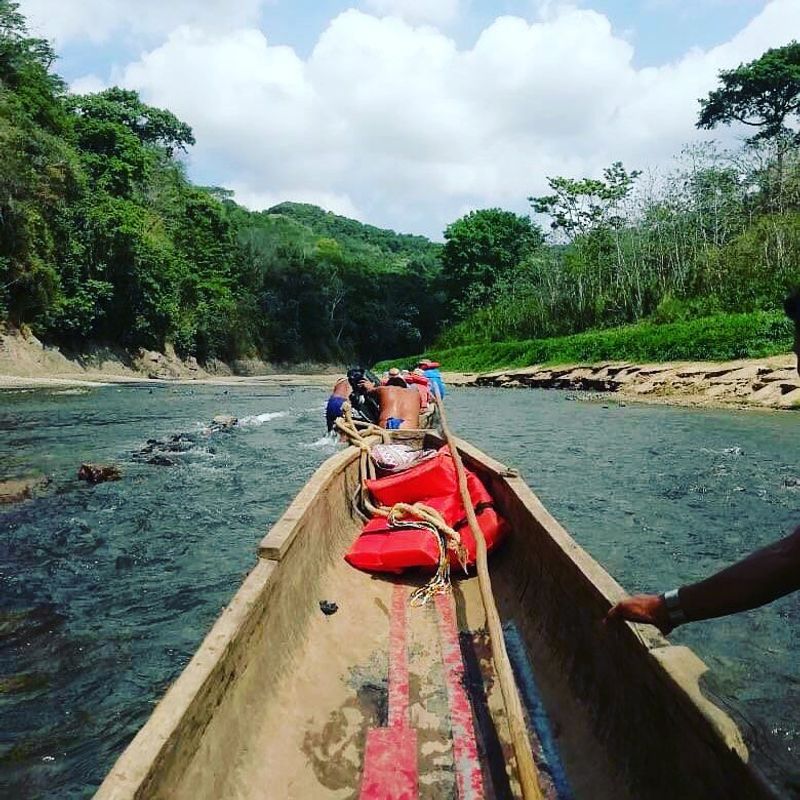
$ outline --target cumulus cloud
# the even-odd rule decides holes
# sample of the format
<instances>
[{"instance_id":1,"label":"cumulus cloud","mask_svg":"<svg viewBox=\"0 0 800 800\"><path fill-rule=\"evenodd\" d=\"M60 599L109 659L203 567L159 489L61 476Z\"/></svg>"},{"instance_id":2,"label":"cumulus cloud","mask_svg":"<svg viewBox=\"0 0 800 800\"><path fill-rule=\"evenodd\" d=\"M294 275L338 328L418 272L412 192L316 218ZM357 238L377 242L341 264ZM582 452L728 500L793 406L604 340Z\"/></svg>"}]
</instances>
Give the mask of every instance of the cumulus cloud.
<instances>
[{"instance_id":1,"label":"cumulus cloud","mask_svg":"<svg viewBox=\"0 0 800 800\"><path fill-rule=\"evenodd\" d=\"M706 51L694 50L672 64L641 69L634 67L632 45L615 34L607 17L595 11L565 6L537 21L502 16L487 27L469 49L459 49L453 40L430 26L415 27L395 16L377 17L354 9L332 20L306 60L289 48L271 45L263 32L253 29L208 32L186 25L115 77L124 85L140 90L147 101L169 107L194 127L198 142L192 156L195 167L237 190L239 197L254 207L283 199L311 199L375 223L436 236L466 208L496 205L526 210L526 196L544 191L546 175L595 175L616 159L638 169L667 161L689 139L706 135L694 130L698 99L715 86L717 73L800 35L800 5L794 0L774 0L730 42Z\"/></svg>"},{"instance_id":2,"label":"cumulus cloud","mask_svg":"<svg viewBox=\"0 0 800 800\"><path fill-rule=\"evenodd\" d=\"M101 78L94 74L79 77L71 83L69 87L70 91L74 94L85 94L96 93L108 88L108 84Z\"/></svg>"},{"instance_id":3,"label":"cumulus cloud","mask_svg":"<svg viewBox=\"0 0 800 800\"><path fill-rule=\"evenodd\" d=\"M238 0L231 2L224 0L113 0L20 0L20 7L35 31L61 44L74 40L86 39L93 42L103 42L118 34L125 36L163 37L180 25L190 24L213 29L231 29L258 23L260 9L269 0Z\"/></svg>"},{"instance_id":4,"label":"cumulus cloud","mask_svg":"<svg viewBox=\"0 0 800 800\"><path fill-rule=\"evenodd\" d=\"M451 22L458 17L462 0L365 0L365 7L379 15L390 15L398 17L413 23L430 23L436 25L441 25Z\"/></svg>"}]
</instances>

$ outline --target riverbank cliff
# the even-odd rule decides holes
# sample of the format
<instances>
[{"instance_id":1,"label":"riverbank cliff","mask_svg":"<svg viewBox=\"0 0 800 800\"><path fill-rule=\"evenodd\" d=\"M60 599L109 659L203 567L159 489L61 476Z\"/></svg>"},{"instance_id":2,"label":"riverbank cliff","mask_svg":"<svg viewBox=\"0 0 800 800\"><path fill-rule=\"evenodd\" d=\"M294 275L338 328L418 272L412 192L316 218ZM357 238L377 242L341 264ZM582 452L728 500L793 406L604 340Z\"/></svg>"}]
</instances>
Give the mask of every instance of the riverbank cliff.
<instances>
[{"instance_id":1,"label":"riverbank cliff","mask_svg":"<svg viewBox=\"0 0 800 800\"><path fill-rule=\"evenodd\" d=\"M153 381L189 381L205 383L276 383L280 384L307 383L331 384L331 374L342 374L342 366L313 364L293 365L274 365L256 358L236 360L230 363L214 360L201 365L192 357L181 359L170 345L163 352L141 349L131 352L118 348L95 346L80 353L66 353L43 343L30 333L14 330L0 333L0 388L29 388L55 386L76 386Z\"/></svg>"}]
</instances>

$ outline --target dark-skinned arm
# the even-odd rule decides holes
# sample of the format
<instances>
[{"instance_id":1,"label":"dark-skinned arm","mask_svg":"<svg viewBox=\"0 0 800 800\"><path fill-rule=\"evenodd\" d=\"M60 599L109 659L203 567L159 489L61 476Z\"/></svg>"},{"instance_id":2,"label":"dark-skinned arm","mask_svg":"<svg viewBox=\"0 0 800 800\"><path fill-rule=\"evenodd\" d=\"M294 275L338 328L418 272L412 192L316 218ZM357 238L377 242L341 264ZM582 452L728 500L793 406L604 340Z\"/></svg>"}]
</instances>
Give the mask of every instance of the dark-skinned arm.
<instances>
[{"instance_id":1,"label":"dark-skinned arm","mask_svg":"<svg viewBox=\"0 0 800 800\"><path fill-rule=\"evenodd\" d=\"M702 581L682 587L679 591L680 606L687 621L698 621L748 610L765 604L800 589L800 526L792 534L751 554L745 558ZM669 617L663 595L637 595L618 603L610 609L606 619L622 619L656 625L665 635L675 627Z\"/></svg>"}]
</instances>

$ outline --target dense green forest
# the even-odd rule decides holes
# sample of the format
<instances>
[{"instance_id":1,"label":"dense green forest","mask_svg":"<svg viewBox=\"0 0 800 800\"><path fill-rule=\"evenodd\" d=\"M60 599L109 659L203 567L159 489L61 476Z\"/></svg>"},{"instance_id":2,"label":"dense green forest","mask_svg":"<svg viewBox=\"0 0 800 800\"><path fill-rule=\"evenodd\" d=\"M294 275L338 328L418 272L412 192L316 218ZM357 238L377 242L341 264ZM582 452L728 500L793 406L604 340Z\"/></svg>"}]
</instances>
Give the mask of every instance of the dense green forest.
<instances>
[{"instance_id":1,"label":"dense green forest","mask_svg":"<svg viewBox=\"0 0 800 800\"><path fill-rule=\"evenodd\" d=\"M421 237L400 235L337 216L312 206L287 203L256 214L237 206L225 189L194 187L187 179L182 155L195 143L191 129L168 111L146 106L134 92L113 88L94 95L72 96L53 69L55 54L48 42L30 37L16 3L0 1L0 321L27 327L46 340L76 351L91 343L162 349L169 342L183 355L201 359L259 356L274 362L372 360L387 353L417 350L429 343L438 323L438 246Z\"/></svg>"},{"instance_id":2,"label":"dense green forest","mask_svg":"<svg viewBox=\"0 0 800 800\"><path fill-rule=\"evenodd\" d=\"M186 178L185 155L195 142L191 128L168 111L147 106L135 92L116 88L85 96L72 95L54 70L55 54L48 42L30 36L16 2L0 1L0 323L31 330L45 340L77 352L90 344L158 348L173 344L179 354L204 361L252 356L278 362L375 360L424 351L452 354L462 367L485 360L479 353L503 341L528 343L512 351L560 357L676 357L675 343L681 341L680 358L752 355L785 349L790 330L779 311L785 291L800 282L800 44L792 43L719 75L719 86L698 104L699 128L744 123L753 135L734 152L707 144L686 149L671 172L646 175L615 162L598 178L552 176L549 194L529 198L532 217L494 208L473 211L446 227L443 245L363 224L308 205L286 202L260 213L243 209L224 188L195 186Z\"/></svg>"}]
</instances>

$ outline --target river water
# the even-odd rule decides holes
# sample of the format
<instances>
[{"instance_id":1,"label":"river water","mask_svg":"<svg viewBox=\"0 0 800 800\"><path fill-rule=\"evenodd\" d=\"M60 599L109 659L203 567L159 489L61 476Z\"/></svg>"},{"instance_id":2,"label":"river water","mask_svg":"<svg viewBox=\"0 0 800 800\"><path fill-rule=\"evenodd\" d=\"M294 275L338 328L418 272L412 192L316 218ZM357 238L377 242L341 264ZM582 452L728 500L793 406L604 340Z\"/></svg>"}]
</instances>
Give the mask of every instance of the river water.
<instances>
[{"instance_id":1,"label":"river water","mask_svg":"<svg viewBox=\"0 0 800 800\"><path fill-rule=\"evenodd\" d=\"M78 390L8 392L0 394L0 479L39 472L53 478L38 499L0 509L0 798L88 798L193 652L254 561L256 543L321 461L336 450L323 435L322 411L327 393L317 388L129 386ZM560 392L463 389L448 394L449 421L457 433L519 470L563 525L630 591L663 590L703 576L800 524L800 415L693 410L584 401ZM670 639L692 646L712 669L706 684L743 727L759 764L793 797L800 795L800 593L748 614L679 629ZM77 466L84 460L114 462L122 468L123 480L91 487L75 480ZM220 412L238 416L241 425L230 431L209 432L205 426Z\"/></svg>"}]
</instances>

